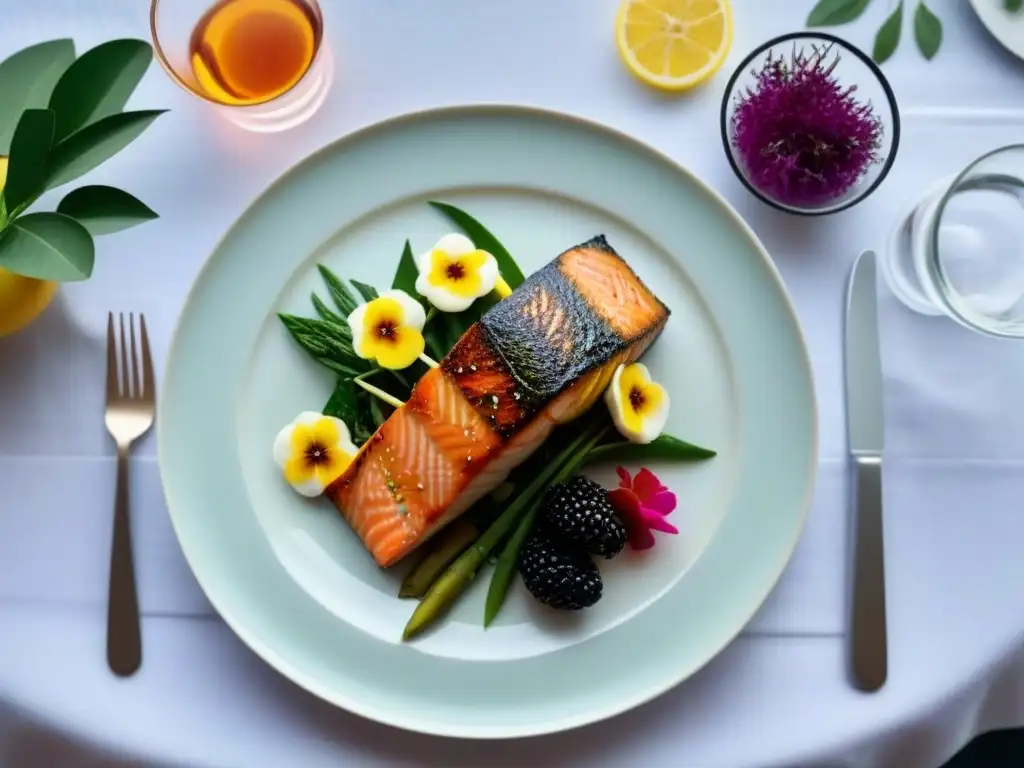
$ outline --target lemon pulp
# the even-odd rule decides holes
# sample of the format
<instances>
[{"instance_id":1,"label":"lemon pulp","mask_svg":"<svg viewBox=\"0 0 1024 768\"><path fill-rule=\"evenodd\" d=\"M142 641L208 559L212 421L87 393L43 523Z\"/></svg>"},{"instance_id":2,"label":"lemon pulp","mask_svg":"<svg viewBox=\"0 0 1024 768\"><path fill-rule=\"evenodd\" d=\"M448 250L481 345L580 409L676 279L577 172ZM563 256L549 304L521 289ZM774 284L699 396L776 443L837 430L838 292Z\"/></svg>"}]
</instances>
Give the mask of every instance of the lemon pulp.
<instances>
[{"instance_id":1,"label":"lemon pulp","mask_svg":"<svg viewBox=\"0 0 1024 768\"><path fill-rule=\"evenodd\" d=\"M623 0L620 6L616 26L616 42L623 61L633 74L648 84L665 91L682 91L700 84L710 78L723 64L731 47L733 32L731 0Z\"/></svg>"}]
</instances>

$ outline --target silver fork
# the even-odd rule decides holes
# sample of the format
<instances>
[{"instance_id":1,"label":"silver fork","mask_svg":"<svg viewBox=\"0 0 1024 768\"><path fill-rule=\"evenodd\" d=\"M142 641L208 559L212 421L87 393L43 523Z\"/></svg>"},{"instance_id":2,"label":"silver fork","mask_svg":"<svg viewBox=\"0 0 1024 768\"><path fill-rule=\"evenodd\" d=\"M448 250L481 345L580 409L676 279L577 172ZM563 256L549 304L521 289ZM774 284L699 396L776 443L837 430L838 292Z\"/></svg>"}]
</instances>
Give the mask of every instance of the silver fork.
<instances>
[{"instance_id":1,"label":"silver fork","mask_svg":"<svg viewBox=\"0 0 1024 768\"><path fill-rule=\"evenodd\" d=\"M108 312L106 406L105 424L117 447L117 473L108 599L107 658L110 669L119 676L130 676L139 669L142 660L141 633L130 529L129 498L129 457L133 444L152 427L155 415L155 379L144 315L139 314L141 357L137 348L134 314L127 315L128 337L126 341L126 317L124 313L119 314L119 346L115 331L114 314Z\"/></svg>"}]
</instances>

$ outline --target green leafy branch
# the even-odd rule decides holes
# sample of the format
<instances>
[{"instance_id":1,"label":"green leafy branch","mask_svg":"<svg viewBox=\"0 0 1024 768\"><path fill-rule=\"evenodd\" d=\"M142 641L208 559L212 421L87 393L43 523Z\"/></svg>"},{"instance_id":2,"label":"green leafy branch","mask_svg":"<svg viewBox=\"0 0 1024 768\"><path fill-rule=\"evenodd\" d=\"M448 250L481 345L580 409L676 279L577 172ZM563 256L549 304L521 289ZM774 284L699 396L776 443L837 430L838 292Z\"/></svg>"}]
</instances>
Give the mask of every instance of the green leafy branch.
<instances>
[{"instance_id":1,"label":"green leafy branch","mask_svg":"<svg viewBox=\"0 0 1024 768\"><path fill-rule=\"evenodd\" d=\"M808 27L827 27L843 25L858 19L870 4L871 0L819 0L810 13L806 22ZM943 38L943 28L941 20L930 10L923 0L918 0L914 16L914 36L919 50L926 59L932 60L940 49ZM880 64L889 59L898 47L902 34L905 0L898 0L897 4L876 33L871 57ZM1004 0L1008 8L1013 4L1020 7L1024 0Z\"/></svg>"},{"instance_id":2,"label":"green leafy branch","mask_svg":"<svg viewBox=\"0 0 1024 768\"><path fill-rule=\"evenodd\" d=\"M411 393L412 386L426 370L426 366L418 362L410 368L408 378L400 372L383 370L356 355L347 318L361 303L356 294L369 302L379 295L373 286L351 279L348 284L325 266L319 264L319 271L334 307L330 306L314 292L311 299L317 318L308 318L286 314L278 315L293 339L316 361L338 375L335 388L322 413L344 420L351 428L354 442L361 446L393 411L387 399L406 400ZM480 317L501 298L494 292L479 299L465 311L457 313L437 313L415 289L418 271L410 243L406 240L391 287L405 292L422 302L428 311L428 321L423 331L426 344L432 355L442 358ZM494 255L503 279L514 290L526 277L503 245L479 222L464 211L444 203L430 202L433 207L462 229L478 248L486 250ZM383 383L371 385L365 379L378 374L389 374L391 379Z\"/></svg>"},{"instance_id":3,"label":"green leafy branch","mask_svg":"<svg viewBox=\"0 0 1024 768\"><path fill-rule=\"evenodd\" d=\"M85 280L92 274L95 252L93 236L116 232L158 217L155 212L129 193L110 186L92 185L76 189L63 197L55 212L25 213L44 192L68 183L97 167L135 140L164 110L122 111L152 61L152 47L143 40L123 39L106 42L76 57L73 42L67 38L33 45L0 62L0 156L5 155L6 177L0 198L0 268L34 278L61 281Z\"/></svg>"}]
</instances>

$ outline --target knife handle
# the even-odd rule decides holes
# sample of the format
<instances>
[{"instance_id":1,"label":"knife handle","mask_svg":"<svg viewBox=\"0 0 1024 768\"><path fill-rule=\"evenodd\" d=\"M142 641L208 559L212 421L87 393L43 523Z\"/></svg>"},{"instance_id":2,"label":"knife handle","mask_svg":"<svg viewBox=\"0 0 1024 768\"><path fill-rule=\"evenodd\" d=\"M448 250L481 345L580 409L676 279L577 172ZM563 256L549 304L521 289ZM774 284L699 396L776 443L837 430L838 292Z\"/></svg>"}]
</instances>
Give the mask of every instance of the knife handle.
<instances>
[{"instance_id":1,"label":"knife handle","mask_svg":"<svg viewBox=\"0 0 1024 768\"><path fill-rule=\"evenodd\" d=\"M855 515L854 567L850 646L852 674L856 687L867 692L874 692L882 687L887 677L887 636L882 499L882 462L880 456L855 456L855 472L852 509Z\"/></svg>"}]
</instances>

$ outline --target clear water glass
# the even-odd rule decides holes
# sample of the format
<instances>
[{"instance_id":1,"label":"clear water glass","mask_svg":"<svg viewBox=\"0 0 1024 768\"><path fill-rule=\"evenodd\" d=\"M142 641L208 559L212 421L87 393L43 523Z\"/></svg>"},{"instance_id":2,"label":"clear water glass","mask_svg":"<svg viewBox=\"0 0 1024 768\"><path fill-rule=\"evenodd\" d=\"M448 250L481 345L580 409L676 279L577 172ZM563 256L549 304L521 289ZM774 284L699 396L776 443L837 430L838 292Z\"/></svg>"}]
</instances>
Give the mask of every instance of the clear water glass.
<instances>
[{"instance_id":1,"label":"clear water glass","mask_svg":"<svg viewBox=\"0 0 1024 768\"><path fill-rule=\"evenodd\" d=\"M957 175L937 182L892 231L882 262L883 272L895 295L910 308L925 315L946 316L977 332L1005 338L1024 338L1024 144L1003 147L982 156Z\"/></svg>"}]
</instances>

